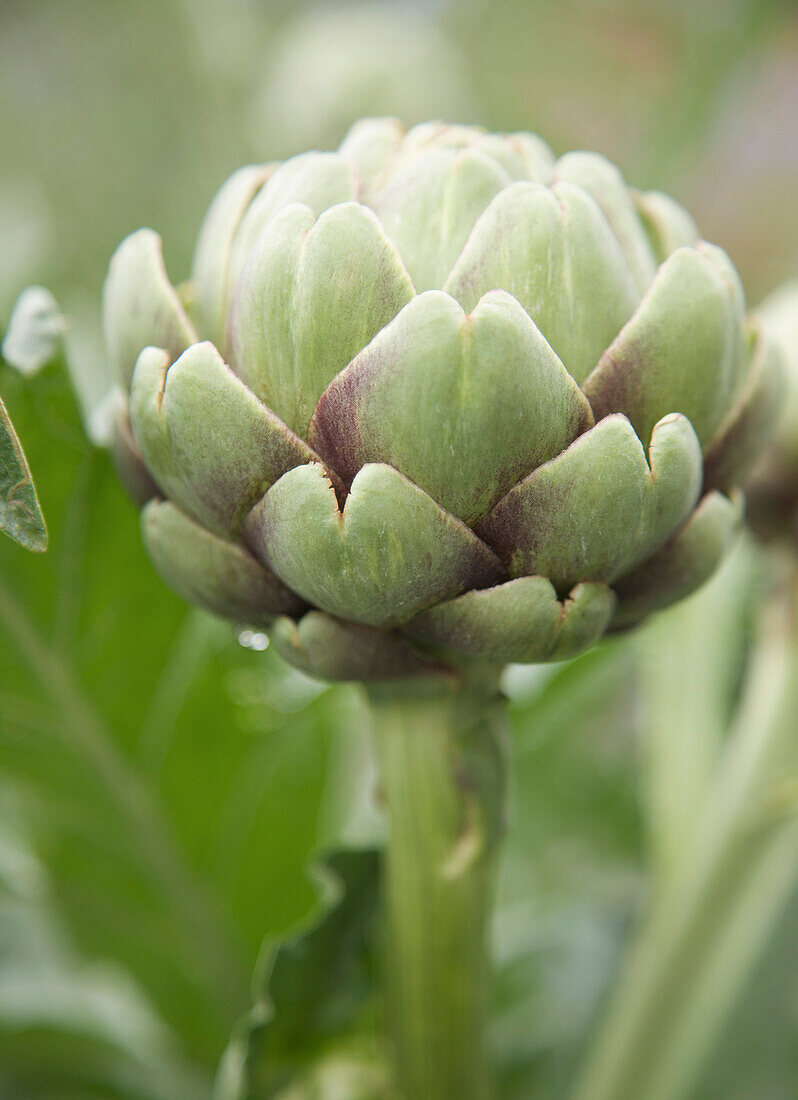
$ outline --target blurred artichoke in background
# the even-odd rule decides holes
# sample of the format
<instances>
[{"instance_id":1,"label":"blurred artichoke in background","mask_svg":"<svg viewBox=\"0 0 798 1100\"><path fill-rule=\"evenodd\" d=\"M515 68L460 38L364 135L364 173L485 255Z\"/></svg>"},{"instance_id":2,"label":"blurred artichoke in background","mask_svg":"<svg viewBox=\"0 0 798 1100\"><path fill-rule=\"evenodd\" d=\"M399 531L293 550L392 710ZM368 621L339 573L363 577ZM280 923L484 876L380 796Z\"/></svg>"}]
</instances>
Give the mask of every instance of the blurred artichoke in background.
<instances>
[{"instance_id":1,"label":"blurred artichoke in background","mask_svg":"<svg viewBox=\"0 0 798 1100\"><path fill-rule=\"evenodd\" d=\"M405 119L414 123L437 113L451 118L474 112L469 67L451 39L437 26L435 6L362 2L332 3L299 10L280 32L272 36L268 52L262 60L264 79L259 83L250 107L251 132L258 149L265 144L279 153L339 142L353 119L364 113L400 112Z\"/></svg>"},{"instance_id":2,"label":"blurred artichoke in background","mask_svg":"<svg viewBox=\"0 0 798 1100\"><path fill-rule=\"evenodd\" d=\"M410 675L461 658L518 663L563 658L691 592L712 573L740 522L739 485L767 435L780 400L781 366L774 346L756 322L747 320L738 276L724 251L701 241L689 215L665 194L630 191L616 168L600 155L575 151L557 160L533 134L501 135L433 122L406 131L393 120L363 120L354 126L336 153L307 153L278 164L242 168L227 181L212 204L199 235L190 282L175 290L167 278L158 234L142 229L122 242L111 263L104 294L104 322L111 363L130 403L119 419L114 449L121 475L142 504L144 541L159 573L181 596L237 621L269 627L280 652L300 668L323 677L368 680Z\"/></svg>"},{"instance_id":3,"label":"blurred artichoke in background","mask_svg":"<svg viewBox=\"0 0 798 1100\"><path fill-rule=\"evenodd\" d=\"M778 289L763 302L757 312L772 341L780 347L786 367L786 397L778 428L768 447L755 467L746 489L748 522L761 537L767 540L783 535L798 541L798 279Z\"/></svg>"}]
</instances>

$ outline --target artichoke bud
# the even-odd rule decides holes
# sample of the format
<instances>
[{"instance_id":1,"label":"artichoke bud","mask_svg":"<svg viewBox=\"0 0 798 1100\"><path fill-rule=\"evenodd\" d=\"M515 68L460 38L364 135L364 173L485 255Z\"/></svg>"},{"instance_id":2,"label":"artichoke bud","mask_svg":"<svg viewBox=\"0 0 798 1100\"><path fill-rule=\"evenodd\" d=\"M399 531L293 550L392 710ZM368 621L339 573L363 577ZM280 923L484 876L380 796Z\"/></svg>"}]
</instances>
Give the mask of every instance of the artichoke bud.
<instances>
[{"instance_id":1,"label":"artichoke bud","mask_svg":"<svg viewBox=\"0 0 798 1100\"><path fill-rule=\"evenodd\" d=\"M632 192L615 166L595 153L570 153L557 161L539 137L428 123L406 131L394 119L357 122L336 153L305 153L278 165L243 167L222 186L200 230L189 291L177 292L167 276L158 235L143 229L123 241L112 260L104 292L105 327L112 370L128 396L117 434L118 465L143 501L143 537L158 572L180 595L221 615L270 629L279 652L308 673L332 679L381 680L439 670L463 660L536 662L573 656L610 629L626 627L691 592L712 573L740 526L742 484L770 433L781 399L781 360L763 325L747 319L739 280L725 252L701 241L690 215L665 194Z\"/></svg>"},{"instance_id":2,"label":"artichoke bud","mask_svg":"<svg viewBox=\"0 0 798 1100\"><path fill-rule=\"evenodd\" d=\"M760 454L746 485L746 519L755 532L766 541L776 538L798 541L798 280L794 280L773 292L758 308L759 360L782 358L786 386L771 396L771 403L781 411L775 431L771 433L766 451ZM757 383L760 389L767 385L764 379ZM760 367L760 373L767 376L767 370Z\"/></svg>"}]
</instances>

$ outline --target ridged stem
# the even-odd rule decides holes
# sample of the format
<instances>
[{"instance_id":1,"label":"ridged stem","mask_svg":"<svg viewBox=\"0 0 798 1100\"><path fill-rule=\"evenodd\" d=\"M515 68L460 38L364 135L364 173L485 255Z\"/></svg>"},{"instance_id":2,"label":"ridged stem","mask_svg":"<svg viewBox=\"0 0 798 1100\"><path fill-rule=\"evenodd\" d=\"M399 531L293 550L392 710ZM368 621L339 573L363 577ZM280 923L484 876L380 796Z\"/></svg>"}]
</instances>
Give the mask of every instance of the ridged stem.
<instances>
[{"instance_id":1,"label":"ridged stem","mask_svg":"<svg viewBox=\"0 0 798 1100\"><path fill-rule=\"evenodd\" d=\"M401 1100L492 1100L493 1094L485 1045L485 1019L490 973L485 933L493 894L495 858L503 820L504 783L502 707L493 675L477 685L474 681L425 696L371 693L383 794L390 814L390 836L385 855L386 967L389 1030Z\"/></svg>"}]
</instances>

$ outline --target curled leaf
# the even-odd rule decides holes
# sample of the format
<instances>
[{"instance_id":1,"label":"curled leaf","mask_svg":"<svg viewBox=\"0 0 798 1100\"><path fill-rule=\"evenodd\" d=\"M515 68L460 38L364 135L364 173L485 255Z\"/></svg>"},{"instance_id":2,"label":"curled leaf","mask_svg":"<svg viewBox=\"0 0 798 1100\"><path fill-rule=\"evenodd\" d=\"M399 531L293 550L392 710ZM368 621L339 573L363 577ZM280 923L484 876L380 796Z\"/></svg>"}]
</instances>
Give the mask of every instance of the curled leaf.
<instances>
[{"instance_id":1,"label":"curled leaf","mask_svg":"<svg viewBox=\"0 0 798 1100\"><path fill-rule=\"evenodd\" d=\"M308 927L267 948L255 984L256 1005L237 1027L221 1065L216 1092L217 1100L263 1100L284 1095L284 1091L299 1083L320 1061L329 1058L333 1045L350 1040L360 1023L363 1038L372 1033L375 1002L374 970L377 945L379 903L379 853L373 850L340 850L319 861L315 868L321 887L320 908Z\"/></svg>"}]
</instances>

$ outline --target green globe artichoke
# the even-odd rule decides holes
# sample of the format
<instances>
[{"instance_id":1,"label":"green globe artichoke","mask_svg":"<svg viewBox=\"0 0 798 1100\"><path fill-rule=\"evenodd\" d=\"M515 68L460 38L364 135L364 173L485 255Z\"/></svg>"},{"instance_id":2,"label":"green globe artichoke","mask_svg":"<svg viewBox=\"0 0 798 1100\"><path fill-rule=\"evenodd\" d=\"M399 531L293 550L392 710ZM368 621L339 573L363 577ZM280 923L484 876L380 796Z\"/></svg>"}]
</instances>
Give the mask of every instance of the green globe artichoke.
<instances>
[{"instance_id":1,"label":"green globe artichoke","mask_svg":"<svg viewBox=\"0 0 798 1100\"><path fill-rule=\"evenodd\" d=\"M786 391L783 409L777 428L746 484L747 518L756 533L766 540L782 537L798 542L798 279L774 291L758 308L757 313L773 342L781 347L786 370Z\"/></svg>"},{"instance_id":2,"label":"green globe artichoke","mask_svg":"<svg viewBox=\"0 0 798 1100\"><path fill-rule=\"evenodd\" d=\"M690 215L663 193L633 193L613 165L596 153L574 152L557 159L533 134L497 135L471 127L424 124L406 132L392 119L356 123L337 152L300 154L284 163L242 168L223 185L201 227L190 281L175 290L166 275L159 236L145 228L125 239L112 259L104 293L104 321L110 360L129 401L119 420L114 448L121 475L143 503L143 537L157 571L181 596L237 621L268 628L281 653L307 672L328 678L368 680L407 676L469 658L498 663L561 659L691 592L712 573L740 522L739 485L774 420L781 384L779 357L758 324L747 320L740 281L725 252L700 240Z\"/></svg>"}]
</instances>

